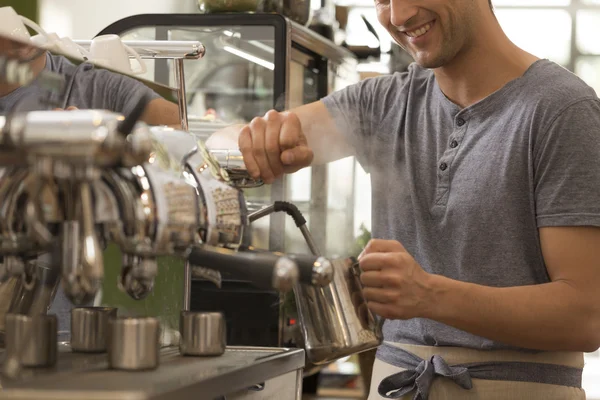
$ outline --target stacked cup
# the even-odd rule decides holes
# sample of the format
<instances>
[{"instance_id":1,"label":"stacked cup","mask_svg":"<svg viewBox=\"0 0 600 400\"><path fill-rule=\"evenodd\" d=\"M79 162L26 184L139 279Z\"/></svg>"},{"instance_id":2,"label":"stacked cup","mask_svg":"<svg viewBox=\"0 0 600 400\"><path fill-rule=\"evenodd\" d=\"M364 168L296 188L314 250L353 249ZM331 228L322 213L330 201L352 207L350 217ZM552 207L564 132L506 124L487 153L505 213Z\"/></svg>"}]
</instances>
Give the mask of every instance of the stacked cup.
<instances>
[{"instance_id":1,"label":"stacked cup","mask_svg":"<svg viewBox=\"0 0 600 400\"><path fill-rule=\"evenodd\" d=\"M100 66L130 75L146 74L147 70L146 66L137 52L122 41L118 35L102 35L94 38L88 51L67 37L60 37L55 33L49 33L37 24L24 16L18 15L12 7L0 7L0 36L19 42L28 43L57 54L61 54L79 61L88 60ZM130 58L134 58L138 65L132 69ZM35 36L31 37L28 28L36 32Z\"/></svg>"}]
</instances>

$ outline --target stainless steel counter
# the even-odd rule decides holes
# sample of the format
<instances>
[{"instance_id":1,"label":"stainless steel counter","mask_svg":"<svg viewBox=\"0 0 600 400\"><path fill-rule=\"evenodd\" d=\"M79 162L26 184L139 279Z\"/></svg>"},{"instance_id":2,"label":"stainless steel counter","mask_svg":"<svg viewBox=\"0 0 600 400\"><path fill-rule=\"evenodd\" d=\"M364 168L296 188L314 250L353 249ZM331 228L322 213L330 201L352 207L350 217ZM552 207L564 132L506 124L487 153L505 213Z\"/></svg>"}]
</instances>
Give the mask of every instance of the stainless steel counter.
<instances>
[{"instance_id":1,"label":"stainless steel counter","mask_svg":"<svg viewBox=\"0 0 600 400\"><path fill-rule=\"evenodd\" d=\"M304 351L300 349L283 349L240 347L229 347L223 356L204 358L180 356L178 348L165 348L161 353L160 367L154 371L138 372L127 372L108 370L107 354L93 355L71 353L68 348L61 349L56 367L52 369L24 370L20 380L13 381L2 378L1 382L0 399L84 399L88 400L111 399L174 399L214 400L250 387L299 370L299 378L305 359Z\"/></svg>"}]
</instances>

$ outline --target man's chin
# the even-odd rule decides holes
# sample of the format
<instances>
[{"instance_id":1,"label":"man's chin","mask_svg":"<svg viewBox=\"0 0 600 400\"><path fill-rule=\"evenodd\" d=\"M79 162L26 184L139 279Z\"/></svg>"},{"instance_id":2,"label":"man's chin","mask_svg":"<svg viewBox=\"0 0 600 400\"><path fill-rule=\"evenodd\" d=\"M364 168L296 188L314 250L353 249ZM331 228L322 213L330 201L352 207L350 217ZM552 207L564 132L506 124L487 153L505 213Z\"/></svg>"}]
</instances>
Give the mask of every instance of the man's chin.
<instances>
[{"instance_id":1,"label":"man's chin","mask_svg":"<svg viewBox=\"0 0 600 400\"><path fill-rule=\"evenodd\" d=\"M445 65L445 61L439 58L440 57L422 56L413 56L415 63L423 68L428 69L434 69L442 67Z\"/></svg>"}]
</instances>

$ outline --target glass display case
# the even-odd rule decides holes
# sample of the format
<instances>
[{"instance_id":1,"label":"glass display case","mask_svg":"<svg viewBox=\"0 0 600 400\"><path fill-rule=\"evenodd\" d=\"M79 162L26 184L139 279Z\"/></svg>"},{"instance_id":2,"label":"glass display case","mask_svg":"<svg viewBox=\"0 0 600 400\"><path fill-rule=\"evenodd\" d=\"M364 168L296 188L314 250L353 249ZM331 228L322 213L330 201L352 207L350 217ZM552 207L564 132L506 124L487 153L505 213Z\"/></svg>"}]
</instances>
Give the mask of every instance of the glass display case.
<instances>
[{"instance_id":1,"label":"glass display case","mask_svg":"<svg viewBox=\"0 0 600 400\"><path fill-rule=\"evenodd\" d=\"M304 27L278 14L153 14L132 16L116 22L99 34L116 34L129 41L162 40L188 40L201 41L207 53L201 62L193 60L183 62L189 130L205 139L216 131L232 124L250 122L254 117L262 116L270 109L285 110L316 101L330 93L358 81L357 60L352 53ZM354 205L356 160L348 158L323 166L316 166L285 177L270 185L245 191L251 212L281 200L293 202L301 210L322 253L327 256L348 255L354 244ZM225 276L221 290L204 281L193 281L191 298L192 309L210 310L219 309L224 311L228 320L228 343L235 345L254 345L275 346L289 343L289 320L281 310L278 294L256 290L243 282L230 280ZM295 253L309 253L303 237L291 219L284 214L274 214L253 223L251 227L252 245L258 248ZM147 60L145 79L176 87L177 65L169 60ZM241 312L241 304L253 309L257 312Z\"/></svg>"},{"instance_id":2,"label":"glass display case","mask_svg":"<svg viewBox=\"0 0 600 400\"><path fill-rule=\"evenodd\" d=\"M270 109L284 110L315 101L338 89L357 81L356 61L352 53L278 14L207 14L139 15L123 19L107 27L101 34L117 33L125 40L193 40L202 42L206 49L206 55L202 61L184 61L184 68L189 126L191 131L205 138L214 132L230 124L250 122L255 116L262 116ZM276 200L288 200L297 204L309 221L309 225L323 252L328 255L347 253L351 247L353 230L354 159L346 159L324 167L311 168L286 177L272 185L250 190L246 193L252 211L263 207ZM277 251L306 252L307 248L302 237L293 224L282 215L274 215L269 219L257 221L252 229L254 246ZM147 60L147 72L144 78L172 86L176 86L173 62L169 60Z\"/></svg>"}]
</instances>

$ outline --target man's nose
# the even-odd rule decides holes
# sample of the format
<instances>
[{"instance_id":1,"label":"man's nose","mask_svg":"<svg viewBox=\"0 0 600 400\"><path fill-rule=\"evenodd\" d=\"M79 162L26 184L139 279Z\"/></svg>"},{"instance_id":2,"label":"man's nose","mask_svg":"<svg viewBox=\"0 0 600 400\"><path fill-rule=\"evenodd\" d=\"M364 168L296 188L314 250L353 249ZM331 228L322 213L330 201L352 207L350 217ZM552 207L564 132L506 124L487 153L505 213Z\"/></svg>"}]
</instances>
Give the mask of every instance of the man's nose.
<instances>
[{"instance_id":1,"label":"man's nose","mask_svg":"<svg viewBox=\"0 0 600 400\"><path fill-rule=\"evenodd\" d=\"M418 12L418 7L415 6L411 0L391 0L390 5L390 23L396 27L400 28L405 26L409 20L416 16Z\"/></svg>"}]
</instances>

